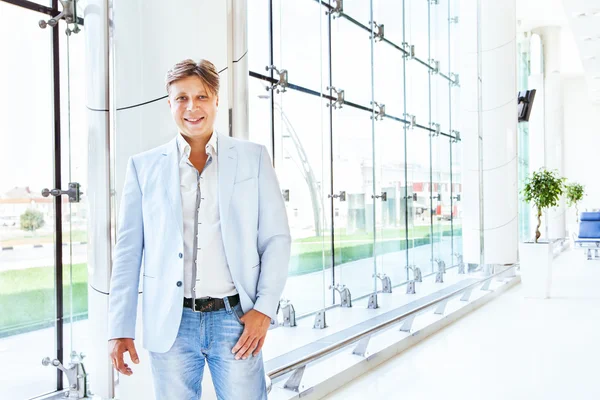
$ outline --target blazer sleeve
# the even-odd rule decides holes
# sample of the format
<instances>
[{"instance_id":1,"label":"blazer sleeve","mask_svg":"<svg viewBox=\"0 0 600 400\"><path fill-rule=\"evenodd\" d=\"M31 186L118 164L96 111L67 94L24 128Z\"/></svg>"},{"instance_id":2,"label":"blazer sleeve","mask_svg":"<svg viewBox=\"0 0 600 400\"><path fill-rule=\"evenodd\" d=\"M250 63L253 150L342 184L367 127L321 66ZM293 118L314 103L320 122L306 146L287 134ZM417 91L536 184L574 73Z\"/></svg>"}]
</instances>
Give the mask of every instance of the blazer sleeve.
<instances>
[{"instance_id":1,"label":"blazer sleeve","mask_svg":"<svg viewBox=\"0 0 600 400\"><path fill-rule=\"evenodd\" d=\"M113 260L109 298L108 329L109 339L122 338L135 338L138 292L141 264L144 245L143 234L142 195L137 173L133 158L129 158L120 206L117 239L113 254Z\"/></svg>"},{"instance_id":2,"label":"blazer sleeve","mask_svg":"<svg viewBox=\"0 0 600 400\"><path fill-rule=\"evenodd\" d=\"M257 287L257 299L253 308L275 320L279 301L287 280L291 247L291 238L285 205L278 181L268 153L266 147L261 145L260 161L258 178L259 194L258 239L258 252L260 256L261 266Z\"/></svg>"}]
</instances>

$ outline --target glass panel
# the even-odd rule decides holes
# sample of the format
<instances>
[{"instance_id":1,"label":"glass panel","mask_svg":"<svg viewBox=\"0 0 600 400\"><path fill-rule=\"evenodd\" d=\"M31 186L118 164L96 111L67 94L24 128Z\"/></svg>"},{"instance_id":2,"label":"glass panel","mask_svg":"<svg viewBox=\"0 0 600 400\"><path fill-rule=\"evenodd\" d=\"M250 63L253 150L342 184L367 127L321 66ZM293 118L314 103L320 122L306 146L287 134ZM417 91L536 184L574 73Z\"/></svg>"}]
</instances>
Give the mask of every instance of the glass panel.
<instances>
[{"instance_id":1,"label":"glass panel","mask_svg":"<svg viewBox=\"0 0 600 400\"><path fill-rule=\"evenodd\" d=\"M375 75L374 77L375 87L374 93L376 102L385 105L385 111L387 115L402 118L404 110L404 99L403 86L404 72L403 53L400 51L385 43L376 43L374 55L375 63L374 67Z\"/></svg>"},{"instance_id":2,"label":"glass panel","mask_svg":"<svg viewBox=\"0 0 600 400\"><path fill-rule=\"evenodd\" d=\"M332 77L333 86L337 88L345 90L345 98L347 101L370 107L371 97L371 45L368 32L358 27L354 24L343 18L338 18L332 21L332 49L331 51L333 72ZM364 4L369 4L365 0Z\"/></svg>"},{"instance_id":3,"label":"glass panel","mask_svg":"<svg viewBox=\"0 0 600 400\"><path fill-rule=\"evenodd\" d=\"M374 15L374 19L377 24L384 24L384 37L395 45L401 47L403 40L403 2L394 0L373 0ZM391 47L388 43L383 46L387 46ZM401 53L398 49L394 50Z\"/></svg>"},{"instance_id":4,"label":"glass panel","mask_svg":"<svg viewBox=\"0 0 600 400\"><path fill-rule=\"evenodd\" d=\"M424 274L432 272L431 224L432 214L430 182L430 142L429 131L416 128L407 130L406 134L407 174L408 178L409 196L413 193L408 203L409 220L408 224L409 236L408 244L409 252L409 264L418 266Z\"/></svg>"},{"instance_id":5,"label":"glass panel","mask_svg":"<svg viewBox=\"0 0 600 400\"><path fill-rule=\"evenodd\" d=\"M325 271L330 268L331 258L331 241L324 222L324 203L330 184L328 165L323 163L323 130L318 127L322 123L318 118L324 106L321 102L321 98L292 90L276 95L275 108L275 161L277 174L284 196L290 198L286 202L292 238L292 253L288 280L282 297L293 302L297 316L324 308L325 287L329 285L330 281L326 282ZM307 114L316 118L306 118Z\"/></svg>"},{"instance_id":6,"label":"glass panel","mask_svg":"<svg viewBox=\"0 0 600 400\"><path fill-rule=\"evenodd\" d=\"M9 54L0 65L0 84L3 89L0 98L0 170L4 172L0 176L0 245L8 250L0 251L0 346L2 350L0 399L24 399L55 390L57 373L55 368L44 367L40 361L45 357L54 357L56 353L54 324L55 318L55 287L54 236L55 228L54 197L41 197L42 188L53 189L53 94L51 29L39 29L38 22L45 15L0 2L0 13L5 23L0 24L0 35L3 39L3 54Z\"/></svg>"},{"instance_id":7,"label":"glass panel","mask_svg":"<svg viewBox=\"0 0 600 400\"><path fill-rule=\"evenodd\" d=\"M249 140L258 143L265 145L272 158L272 150L273 146L271 134L271 98L270 91L266 90L269 86L268 82L253 78L249 78L248 84L249 96Z\"/></svg>"},{"instance_id":8,"label":"glass panel","mask_svg":"<svg viewBox=\"0 0 600 400\"><path fill-rule=\"evenodd\" d=\"M333 112L333 193L338 194L343 190L346 195L346 201L334 200L334 235L335 258L334 283L346 285L350 290L354 299L373 292L374 286L373 241L373 195L372 138L371 113L346 106Z\"/></svg>"},{"instance_id":9,"label":"glass panel","mask_svg":"<svg viewBox=\"0 0 600 400\"><path fill-rule=\"evenodd\" d=\"M369 26L370 16L370 0L343 0L343 12L347 15L356 20L365 26ZM368 38L368 32L367 35Z\"/></svg>"},{"instance_id":10,"label":"glass panel","mask_svg":"<svg viewBox=\"0 0 600 400\"><path fill-rule=\"evenodd\" d=\"M451 146L452 156L452 181L453 179L452 192L453 199L452 206L452 220L453 242L453 255L463 255L462 238L462 145L460 141L458 142L454 141ZM458 261L455 257L454 264Z\"/></svg>"},{"instance_id":11,"label":"glass panel","mask_svg":"<svg viewBox=\"0 0 600 400\"><path fill-rule=\"evenodd\" d=\"M432 183L433 241L433 259L438 262L443 261L447 267L452 266L452 245L451 240L452 232L451 225L452 211L450 182L451 178L450 163L450 139L445 136L439 136L432 139ZM438 265L434 264L434 270Z\"/></svg>"},{"instance_id":12,"label":"glass panel","mask_svg":"<svg viewBox=\"0 0 600 400\"><path fill-rule=\"evenodd\" d=\"M450 70L449 61L449 43L448 39L449 35L449 0L438 0L438 4L430 4L431 28L431 58L440 62L440 72L447 76Z\"/></svg>"},{"instance_id":13,"label":"glass panel","mask_svg":"<svg viewBox=\"0 0 600 400\"><path fill-rule=\"evenodd\" d=\"M60 35L61 61L61 125L62 164L61 168L63 188L67 188L70 182L79 183L82 194L79 203L68 202L64 205L62 222L63 236L63 274L64 290L63 294L64 316L64 359L68 363L71 353L83 354L92 354L89 338L88 311L87 229L87 179L88 153L87 114L85 92L86 84L85 61L85 46L84 27L80 26L81 31L76 34ZM65 32L66 25L61 22L60 31ZM89 364L91 360L88 358L84 361Z\"/></svg>"},{"instance_id":14,"label":"glass panel","mask_svg":"<svg viewBox=\"0 0 600 400\"><path fill-rule=\"evenodd\" d=\"M275 0L273 4L274 10L274 32L278 32L274 36L274 62L276 66L287 70L289 82L319 92L327 86L328 74L321 79L321 72L328 72L328 68L322 68L323 63L327 63L328 54L327 31L327 18L322 5L314 1L297 1ZM323 42L321 42L321 32L323 36Z\"/></svg>"},{"instance_id":15,"label":"glass panel","mask_svg":"<svg viewBox=\"0 0 600 400\"><path fill-rule=\"evenodd\" d=\"M269 75L264 68L270 64L270 45L269 22L270 18L269 13L269 0L252 0L252 6L247 7L248 14L247 18L248 26L248 62L249 70L255 72L265 75Z\"/></svg>"},{"instance_id":16,"label":"glass panel","mask_svg":"<svg viewBox=\"0 0 600 400\"><path fill-rule=\"evenodd\" d=\"M429 2L425 0L405 0L405 20L406 42L415 46L416 57L422 61L427 62L429 58L429 13L428 6ZM407 82L411 80L408 78ZM426 68L424 65L422 68ZM421 88L424 89L423 85Z\"/></svg>"},{"instance_id":17,"label":"glass panel","mask_svg":"<svg viewBox=\"0 0 600 400\"><path fill-rule=\"evenodd\" d=\"M397 285L407 280L405 267L407 263L406 252L405 199L404 127L402 123L387 118L375 124L376 187L375 194L387 193L387 201L379 200L375 202L376 206L376 248L377 272L389 276L393 285Z\"/></svg>"}]
</instances>

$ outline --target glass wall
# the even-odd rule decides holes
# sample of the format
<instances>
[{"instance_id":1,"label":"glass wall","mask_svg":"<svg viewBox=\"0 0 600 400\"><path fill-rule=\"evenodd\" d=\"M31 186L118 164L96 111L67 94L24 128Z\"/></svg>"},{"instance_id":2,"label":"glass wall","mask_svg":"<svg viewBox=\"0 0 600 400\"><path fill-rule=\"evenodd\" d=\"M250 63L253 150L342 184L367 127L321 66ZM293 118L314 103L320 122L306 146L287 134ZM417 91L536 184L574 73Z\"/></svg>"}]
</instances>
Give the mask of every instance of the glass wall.
<instances>
[{"instance_id":1,"label":"glass wall","mask_svg":"<svg viewBox=\"0 0 600 400\"><path fill-rule=\"evenodd\" d=\"M87 130L85 98L85 44L83 31L66 36L67 26L63 20L54 28L41 29L39 22L59 13L48 1L40 1L34 12L25 5L0 1L0 13L9 23L0 25L0 35L6 56L0 66L0 81L4 90L0 96L0 178L0 350L2 357L0 399L25 399L62 389L67 383L65 376L53 366L44 366L41 360L47 357L69 364L71 353L89 353L87 322L88 299L87 248ZM53 189L67 190L71 182L80 184L80 201L70 201L68 196L48 193Z\"/></svg>"},{"instance_id":2,"label":"glass wall","mask_svg":"<svg viewBox=\"0 0 600 400\"><path fill-rule=\"evenodd\" d=\"M452 124L457 115L458 81L454 59L458 2L454 0L424 1L365 0L330 1L300 0L292 2L281 0L254 3L249 15L250 115L250 140L265 144L271 153L286 202L293 240L290 275L283 297L293 303L298 315L306 315L340 303L340 291L347 287L355 300L381 289L378 277L389 276L394 286L403 284L411 277L405 266L416 265L426 274L435 272L437 260L443 260L448 267L456 263L454 255L462 253L460 214L460 138ZM265 69L270 64L287 72L288 84L285 90L276 84L280 77L277 71Z\"/></svg>"}]
</instances>

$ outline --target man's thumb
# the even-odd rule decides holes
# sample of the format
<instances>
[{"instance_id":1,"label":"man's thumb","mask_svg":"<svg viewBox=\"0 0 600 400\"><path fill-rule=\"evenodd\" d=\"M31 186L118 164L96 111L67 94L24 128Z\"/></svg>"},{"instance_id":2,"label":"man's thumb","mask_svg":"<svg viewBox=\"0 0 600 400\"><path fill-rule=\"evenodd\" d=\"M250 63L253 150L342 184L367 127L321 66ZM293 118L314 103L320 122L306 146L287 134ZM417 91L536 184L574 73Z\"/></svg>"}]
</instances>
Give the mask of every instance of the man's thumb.
<instances>
[{"instance_id":1,"label":"man's thumb","mask_svg":"<svg viewBox=\"0 0 600 400\"><path fill-rule=\"evenodd\" d=\"M139 358L134 345L132 345L131 348L129 348L130 357L132 361L136 364L140 363L139 362Z\"/></svg>"}]
</instances>

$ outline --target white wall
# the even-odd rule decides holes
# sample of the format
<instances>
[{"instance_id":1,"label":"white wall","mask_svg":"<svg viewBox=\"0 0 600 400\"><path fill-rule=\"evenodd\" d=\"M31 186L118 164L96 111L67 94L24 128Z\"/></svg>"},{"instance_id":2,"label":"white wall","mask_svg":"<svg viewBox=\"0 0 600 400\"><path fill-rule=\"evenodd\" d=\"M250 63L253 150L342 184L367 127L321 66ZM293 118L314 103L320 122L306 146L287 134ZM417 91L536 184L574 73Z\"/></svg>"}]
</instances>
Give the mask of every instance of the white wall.
<instances>
[{"instance_id":1,"label":"white wall","mask_svg":"<svg viewBox=\"0 0 600 400\"><path fill-rule=\"evenodd\" d=\"M600 180L598 175L600 155L600 104L594 104L590 101L584 77L582 76L565 78L563 82L564 104L564 164L565 168L564 173L569 181L576 181L584 185L587 193L579 208L581 212L586 208L600 208ZM574 210L567 210L567 226L575 220Z\"/></svg>"}]
</instances>

